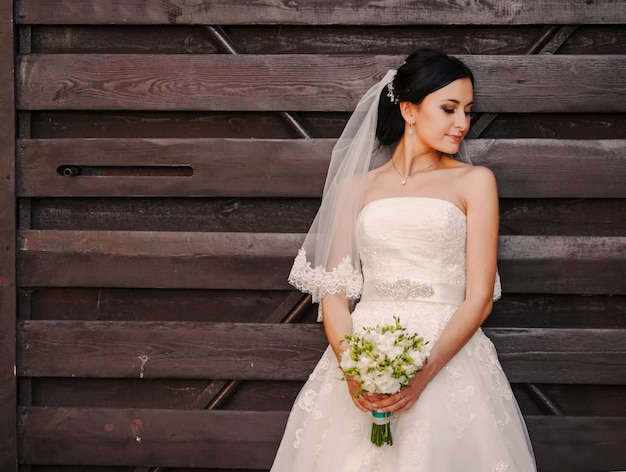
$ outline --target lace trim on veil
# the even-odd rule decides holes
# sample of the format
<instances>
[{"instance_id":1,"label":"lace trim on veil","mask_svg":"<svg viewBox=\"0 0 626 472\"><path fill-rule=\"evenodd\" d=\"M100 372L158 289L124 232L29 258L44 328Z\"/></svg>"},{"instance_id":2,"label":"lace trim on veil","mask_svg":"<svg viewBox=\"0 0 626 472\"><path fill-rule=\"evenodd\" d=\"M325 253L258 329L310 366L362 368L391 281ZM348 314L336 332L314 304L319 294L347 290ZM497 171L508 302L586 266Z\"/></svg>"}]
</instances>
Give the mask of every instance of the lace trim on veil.
<instances>
[{"instance_id":1,"label":"lace trim on veil","mask_svg":"<svg viewBox=\"0 0 626 472\"><path fill-rule=\"evenodd\" d=\"M296 257L289 275L288 282L302 292L311 294L314 303L319 303L325 294L335 294L344 293L347 299L354 300L360 297L363 285L363 279L360 271L355 268L350 256L346 256L335 268L329 271L320 266L312 267L306 256L306 251L302 248L300 248ZM321 308L321 304L318 316L318 321L322 321Z\"/></svg>"}]
</instances>

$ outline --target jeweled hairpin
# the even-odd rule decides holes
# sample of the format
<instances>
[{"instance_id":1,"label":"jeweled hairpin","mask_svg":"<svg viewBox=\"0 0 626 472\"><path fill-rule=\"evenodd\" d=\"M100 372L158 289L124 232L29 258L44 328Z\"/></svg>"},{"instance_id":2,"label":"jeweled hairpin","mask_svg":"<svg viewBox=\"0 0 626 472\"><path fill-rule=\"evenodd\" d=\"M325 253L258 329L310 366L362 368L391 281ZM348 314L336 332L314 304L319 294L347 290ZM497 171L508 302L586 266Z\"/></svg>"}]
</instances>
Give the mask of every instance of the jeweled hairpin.
<instances>
[{"instance_id":1,"label":"jeweled hairpin","mask_svg":"<svg viewBox=\"0 0 626 472\"><path fill-rule=\"evenodd\" d=\"M395 95L394 90L393 82L391 82L387 84L388 94L387 92L387 97L389 97L391 103L395 104L399 104L399 100L397 96Z\"/></svg>"}]
</instances>

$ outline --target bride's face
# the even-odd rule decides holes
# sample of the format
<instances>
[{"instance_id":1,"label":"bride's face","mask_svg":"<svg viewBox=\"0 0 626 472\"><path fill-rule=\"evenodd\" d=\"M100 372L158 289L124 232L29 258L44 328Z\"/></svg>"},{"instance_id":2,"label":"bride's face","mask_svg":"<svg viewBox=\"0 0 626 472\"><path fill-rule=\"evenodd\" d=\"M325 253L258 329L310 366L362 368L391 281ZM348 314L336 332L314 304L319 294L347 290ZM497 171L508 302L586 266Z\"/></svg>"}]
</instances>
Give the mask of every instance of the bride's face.
<instances>
[{"instance_id":1,"label":"bride's face","mask_svg":"<svg viewBox=\"0 0 626 472\"><path fill-rule=\"evenodd\" d=\"M440 89L426 96L420 104L412 104L415 134L407 137L417 139L419 144L425 147L434 149L447 154L455 154L469 129L470 123L470 113L473 102L473 87L469 78L459 79Z\"/></svg>"}]
</instances>

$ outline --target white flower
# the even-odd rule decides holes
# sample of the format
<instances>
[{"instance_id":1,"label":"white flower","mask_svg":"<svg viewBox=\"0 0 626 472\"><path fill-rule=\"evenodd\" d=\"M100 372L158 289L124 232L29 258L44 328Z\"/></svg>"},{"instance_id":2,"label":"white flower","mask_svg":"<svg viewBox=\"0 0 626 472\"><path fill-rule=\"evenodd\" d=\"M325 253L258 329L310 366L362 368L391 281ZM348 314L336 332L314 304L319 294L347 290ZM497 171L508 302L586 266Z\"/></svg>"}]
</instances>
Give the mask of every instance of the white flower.
<instances>
[{"instance_id":1,"label":"white flower","mask_svg":"<svg viewBox=\"0 0 626 472\"><path fill-rule=\"evenodd\" d=\"M396 325L370 328L364 328L362 333L354 333L345 337L348 347L341 355L340 365L346 375L351 375L360 384L363 391L390 394L397 392L403 386L407 385L414 374L421 369L426 361L426 356L423 348L425 344L422 338L415 333L407 333L406 328L400 325L399 319L395 317Z\"/></svg>"}]
</instances>

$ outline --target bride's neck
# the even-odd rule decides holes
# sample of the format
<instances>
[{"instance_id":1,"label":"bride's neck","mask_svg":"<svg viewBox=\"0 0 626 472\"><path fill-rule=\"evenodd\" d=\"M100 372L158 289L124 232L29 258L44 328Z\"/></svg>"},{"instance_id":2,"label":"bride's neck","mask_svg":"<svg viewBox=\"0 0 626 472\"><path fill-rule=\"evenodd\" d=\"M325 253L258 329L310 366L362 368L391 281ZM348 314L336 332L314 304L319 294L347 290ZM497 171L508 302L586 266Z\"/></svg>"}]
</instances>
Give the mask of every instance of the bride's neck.
<instances>
[{"instance_id":1,"label":"bride's neck","mask_svg":"<svg viewBox=\"0 0 626 472\"><path fill-rule=\"evenodd\" d=\"M411 176L419 172L436 166L443 156L441 152L432 148L420 150L418 149L410 149L402 143L398 145L392 157L392 162L401 173L405 176Z\"/></svg>"}]
</instances>

